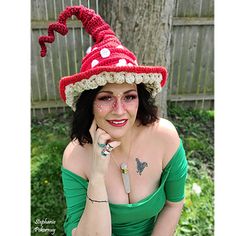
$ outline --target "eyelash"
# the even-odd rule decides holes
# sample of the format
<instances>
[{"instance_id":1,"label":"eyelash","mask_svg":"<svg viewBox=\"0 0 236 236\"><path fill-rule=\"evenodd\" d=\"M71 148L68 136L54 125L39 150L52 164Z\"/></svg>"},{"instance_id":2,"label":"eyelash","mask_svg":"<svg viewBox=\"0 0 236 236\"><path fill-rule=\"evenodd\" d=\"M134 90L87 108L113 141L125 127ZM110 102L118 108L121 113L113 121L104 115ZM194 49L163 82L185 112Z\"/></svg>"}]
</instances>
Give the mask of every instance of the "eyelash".
<instances>
[{"instance_id":1,"label":"eyelash","mask_svg":"<svg viewBox=\"0 0 236 236\"><path fill-rule=\"evenodd\" d=\"M105 96L98 98L98 100L103 101L107 101L111 99L113 97L109 96Z\"/></svg>"},{"instance_id":2,"label":"eyelash","mask_svg":"<svg viewBox=\"0 0 236 236\"><path fill-rule=\"evenodd\" d=\"M125 96L125 98L126 102L127 100L130 101L135 100L137 97L137 95L129 95Z\"/></svg>"},{"instance_id":3,"label":"eyelash","mask_svg":"<svg viewBox=\"0 0 236 236\"><path fill-rule=\"evenodd\" d=\"M125 97L125 101L131 101L137 98L137 95L126 95ZM113 98L110 96L104 96L99 98L98 99L98 100L103 101L109 101Z\"/></svg>"}]
</instances>

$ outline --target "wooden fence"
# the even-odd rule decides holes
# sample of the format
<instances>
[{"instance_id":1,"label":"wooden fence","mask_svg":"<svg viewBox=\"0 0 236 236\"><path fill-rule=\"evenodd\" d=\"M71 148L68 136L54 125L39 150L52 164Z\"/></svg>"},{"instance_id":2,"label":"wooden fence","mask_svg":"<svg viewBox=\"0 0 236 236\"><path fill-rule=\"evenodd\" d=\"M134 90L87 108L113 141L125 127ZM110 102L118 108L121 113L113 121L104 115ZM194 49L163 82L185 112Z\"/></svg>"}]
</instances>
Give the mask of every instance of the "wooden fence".
<instances>
[{"instance_id":1,"label":"wooden fence","mask_svg":"<svg viewBox=\"0 0 236 236\"><path fill-rule=\"evenodd\" d=\"M189 103L198 108L212 109L214 106L214 0L177 0L175 10L173 21L171 49L171 63L168 87L168 100L187 104Z\"/></svg>"},{"instance_id":2,"label":"wooden fence","mask_svg":"<svg viewBox=\"0 0 236 236\"><path fill-rule=\"evenodd\" d=\"M169 72L168 89L168 100L174 102L182 103L186 104L191 103L193 106L207 109L213 108L214 96L214 0L176 0L176 4L173 22L173 27L171 47L171 64ZM31 0L31 23L32 29L31 38L31 98L33 117L39 110L42 114L45 110L49 112L53 109L65 109L65 105L61 101L59 96L58 87L59 79L63 76L70 75L79 71L81 60L84 56L86 50L92 43L91 39L88 34L84 31L81 24L74 17L68 24L70 31L66 37L62 37L56 34L55 44L49 45L48 53L45 58L41 58L39 54L40 50L38 43L38 36L47 33L47 27L50 22L55 21L58 15L66 6L83 4L99 12L98 5L98 0L83 1L67 0Z\"/></svg>"}]
</instances>

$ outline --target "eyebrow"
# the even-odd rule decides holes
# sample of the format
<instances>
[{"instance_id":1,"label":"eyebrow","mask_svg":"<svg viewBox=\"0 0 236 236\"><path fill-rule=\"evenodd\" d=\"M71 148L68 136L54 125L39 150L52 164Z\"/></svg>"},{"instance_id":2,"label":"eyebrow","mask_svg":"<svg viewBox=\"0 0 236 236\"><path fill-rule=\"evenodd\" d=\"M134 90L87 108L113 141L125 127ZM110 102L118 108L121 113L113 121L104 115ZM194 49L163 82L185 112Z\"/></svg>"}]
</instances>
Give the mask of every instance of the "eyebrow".
<instances>
[{"instance_id":1,"label":"eyebrow","mask_svg":"<svg viewBox=\"0 0 236 236\"><path fill-rule=\"evenodd\" d=\"M129 90L128 90L123 93L124 94L126 94L130 92L137 92L137 90L133 89ZM108 91L102 90L104 91L99 91L98 94L100 93L104 93L102 92L112 94L114 93L112 91Z\"/></svg>"}]
</instances>

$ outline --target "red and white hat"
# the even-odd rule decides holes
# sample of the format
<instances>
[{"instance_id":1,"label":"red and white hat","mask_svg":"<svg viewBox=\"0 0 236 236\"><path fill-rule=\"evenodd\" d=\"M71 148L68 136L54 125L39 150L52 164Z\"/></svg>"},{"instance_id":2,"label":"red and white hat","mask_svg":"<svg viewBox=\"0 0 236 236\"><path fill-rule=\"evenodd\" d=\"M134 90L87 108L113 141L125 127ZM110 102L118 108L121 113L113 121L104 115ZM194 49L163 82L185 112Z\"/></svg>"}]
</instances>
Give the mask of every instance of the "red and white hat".
<instances>
[{"instance_id":1,"label":"red and white hat","mask_svg":"<svg viewBox=\"0 0 236 236\"><path fill-rule=\"evenodd\" d=\"M39 36L39 43L41 47L41 55L43 58L46 54L47 50L45 43L51 43L55 40L54 31L66 36L68 29L65 23L67 19L74 15L82 22L84 28L93 37L94 45L87 51L87 55L83 58L81 68L79 73L61 78L60 83L60 94L62 99L74 110L76 101L83 91L97 88L99 86L103 86L107 83L137 83L135 84L144 83L144 84L154 98L165 84L167 79L167 71L164 67L158 66L139 66L137 63L137 59L134 54L122 45L108 24L97 14L92 10L81 5L79 6L67 7L59 16L58 21L49 25L48 30L48 36Z\"/></svg>"}]
</instances>

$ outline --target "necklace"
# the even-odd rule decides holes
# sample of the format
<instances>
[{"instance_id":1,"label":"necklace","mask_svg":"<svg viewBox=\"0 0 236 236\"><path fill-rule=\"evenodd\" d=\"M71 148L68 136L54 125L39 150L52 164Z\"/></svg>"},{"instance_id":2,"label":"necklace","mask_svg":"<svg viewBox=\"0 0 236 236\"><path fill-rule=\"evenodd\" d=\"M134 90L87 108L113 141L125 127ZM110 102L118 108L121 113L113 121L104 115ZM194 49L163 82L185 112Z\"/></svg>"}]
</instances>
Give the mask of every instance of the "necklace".
<instances>
[{"instance_id":1,"label":"necklace","mask_svg":"<svg viewBox=\"0 0 236 236\"><path fill-rule=\"evenodd\" d=\"M131 148L132 145L130 145L128 159L127 157L126 162L122 162L120 165L120 167L113 157L111 155L111 157L114 162L121 171L122 177L124 188L126 193L129 194L131 190L130 183L129 175L128 170L128 166L127 162L130 156Z\"/></svg>"}]
</instances>

